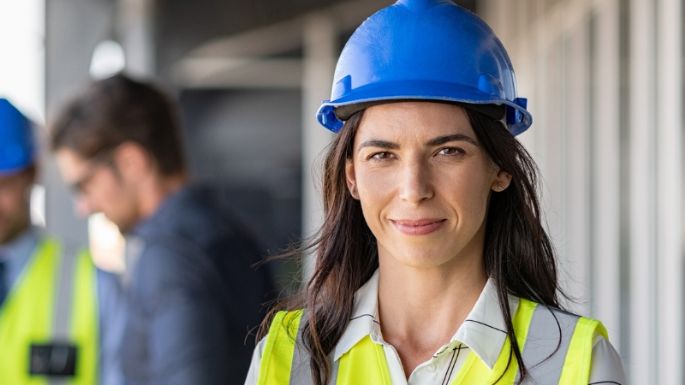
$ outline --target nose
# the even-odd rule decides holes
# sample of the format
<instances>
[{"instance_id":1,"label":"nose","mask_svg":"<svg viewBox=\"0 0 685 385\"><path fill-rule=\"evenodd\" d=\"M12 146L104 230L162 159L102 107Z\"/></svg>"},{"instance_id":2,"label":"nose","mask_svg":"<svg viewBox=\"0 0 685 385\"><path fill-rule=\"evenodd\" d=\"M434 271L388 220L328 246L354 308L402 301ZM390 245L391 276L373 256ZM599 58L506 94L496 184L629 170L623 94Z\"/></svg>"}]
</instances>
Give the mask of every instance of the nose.
<instances>
[{"instance_id":1,"label":"nose","mask_svg":"<svg viewBox=\"0 0 685 385\"><path fill-rule=\"evenodd\" d=\"M428 165L424 162L420 160L411 160L405 164L401 171L400 199L406 202L416 204L433 197L434 193L433 185L431 179L431 173Z\"/></svg>"}]
</instances>

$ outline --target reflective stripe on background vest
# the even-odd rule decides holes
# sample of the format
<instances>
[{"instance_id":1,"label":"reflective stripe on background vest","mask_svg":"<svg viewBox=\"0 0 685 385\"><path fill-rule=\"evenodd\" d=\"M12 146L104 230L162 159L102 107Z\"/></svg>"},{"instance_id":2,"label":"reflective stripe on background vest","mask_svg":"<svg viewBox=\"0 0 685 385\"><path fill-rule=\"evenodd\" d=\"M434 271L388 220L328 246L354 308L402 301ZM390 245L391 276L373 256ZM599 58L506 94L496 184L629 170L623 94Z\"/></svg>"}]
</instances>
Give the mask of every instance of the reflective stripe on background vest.
<instances>
[{"instance_id":1,"label":"reflective stripe on background vest","mask_svg":"<svg viewBox=\"0 0 685 385\"><path fill-rule=\"evenodd\" d=\"M97 344L98 338L97 321L96 282L95 271L88 253L84 252L77 256L68 252L61 252L59 244L53 240L47 240L40 243L9 295L0 312L0 383L16 385L55 385L59 384L80 385L91 385L97 383ZM50 378L29 374L30 344L46 344L57 342L73 344L77 346L76 376L67 378Z\"/></svg>"},{"instance_id":2,"label":"reflective stripe on background vest","mask_svg":"<svg viewBox=\"0 0 685 385\"><path fill-rule=\"evenodd\" d=\"M596 332L606 337L606 330L598 321L578 316L537 304L521 298L513 321L514 331L529 373L522 384L527 385L587 385L590 375L593 341ZM313 385L310 369L309 356L301 341L303 311L278 312L272 322L265 345L259 374L258 385ZM372 385L391 385L390 376L382 345L374 343L368 335L333 364L330 384L345 385L367 384ZM518 363L512 355L508 338L493 368L488 368L471 350L462 367L453 380L451 385L508 385L518 383Z\"/></svg>"}]
</instances>

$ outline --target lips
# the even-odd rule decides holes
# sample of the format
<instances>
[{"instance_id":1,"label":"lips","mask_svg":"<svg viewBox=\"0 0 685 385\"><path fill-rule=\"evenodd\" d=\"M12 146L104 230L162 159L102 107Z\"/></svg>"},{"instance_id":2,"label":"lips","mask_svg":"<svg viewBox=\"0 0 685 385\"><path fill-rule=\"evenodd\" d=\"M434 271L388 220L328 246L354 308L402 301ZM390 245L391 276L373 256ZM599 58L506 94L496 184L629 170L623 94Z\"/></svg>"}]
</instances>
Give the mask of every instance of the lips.
<instances>
[{"instance_id":1,"label":"lips","mask_svg":"<svg viewBox=\"0 0 685 385\"><path fill-rule=\"evenodd\" d=\"M429 234L436 231L445 223L446 219L420 219L418 220L391 220L391 222L398 230L404 234L409 235L424 235Z\"/></svg>"}]
</instances>

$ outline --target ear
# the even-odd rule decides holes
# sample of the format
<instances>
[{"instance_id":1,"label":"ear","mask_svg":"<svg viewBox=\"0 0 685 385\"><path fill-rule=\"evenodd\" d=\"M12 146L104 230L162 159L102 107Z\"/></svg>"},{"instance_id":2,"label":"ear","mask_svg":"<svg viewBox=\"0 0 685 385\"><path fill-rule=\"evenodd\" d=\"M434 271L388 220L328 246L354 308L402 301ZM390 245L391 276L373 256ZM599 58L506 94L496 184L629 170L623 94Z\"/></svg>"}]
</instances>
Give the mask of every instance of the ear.
<instances>
[{"instance_id":1,"label":"ear","mask_svg":"<svg viewBox=\"0 0 685 385\"><path fill-rule=\"evenodd\" d=\"M499 170L492 184L491 189L496 192L501 192L507 189L511 182L512 178L511 174L501 170Z\"/></svg>"},{"instance_id":2,"label":"ear","mask_svg":"<svg viewBox=\"0 0 685 385\"><path fill-rule=\"evenodd\" d=\"M359 200L359 196L357 188L356 178L353 161L350 159L346 160L345 168L346 182L348 190L350 194L354 199Z\"/></svg>"},{"instance_id":3,"label":"ear","mask_svg":"<svg viewBox=\"0 0 685 385\"><path fill-rule=\"evenodd\" d=\"M126 179L140 180L152 170L153 166L149 154L143 147L136 143L132 142L124 142L117 147L114 156L114 162L118 172Z\"/></svg>"}]
</instances>

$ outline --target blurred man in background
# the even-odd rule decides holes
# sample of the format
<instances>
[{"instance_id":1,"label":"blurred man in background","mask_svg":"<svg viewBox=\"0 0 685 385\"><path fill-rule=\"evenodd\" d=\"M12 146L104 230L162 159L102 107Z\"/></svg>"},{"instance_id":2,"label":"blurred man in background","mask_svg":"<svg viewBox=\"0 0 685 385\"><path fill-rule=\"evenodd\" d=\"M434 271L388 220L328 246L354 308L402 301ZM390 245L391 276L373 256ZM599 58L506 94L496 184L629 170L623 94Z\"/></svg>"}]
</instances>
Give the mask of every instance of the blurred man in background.
<instances>
[{"instance_id":1,"label":"blurred man in background","mask_svg":"<svg viewBox=\"0 0 685 385\"><path fill-rule=\"evenodd\" d=\"M94 83L60 111L51 128L51 144L64 180L75 190L78 209L85 214L101 212L118 226L127 239L126 271L124 285L127 312L120 354L126 384L229 384L242 382L249 366L252 348L245 343L248 330L259 323L263 304L272 292L271 282L266 271L256 272L251 266L258 261L259 251L252 239L222 208L210 189L189 184L175 104L155 86L118 75Z\"/></svg>"},{"instance_id":2,"label":"blurred man in background","mask_svg":"<svg viewBox=\"0 0 685 385\"><path fill-rule=\"evenodd\" d=\"M98 323L98 319L106 319L111 299L116 297L116 283L112 277L95 269L87 252L78 253L76 248L43 235L39 228L32 226L30 212L30 194L37 175L36 151L31 122L7 100L0 98L0 383L16 385L46 383L56 380L68 380L71 385L91 385L97 383L106 383L98 348L109 330ZM96 300L96 294L103 294L108 298L101 301Z\"/></svg>"}]
</instances>

